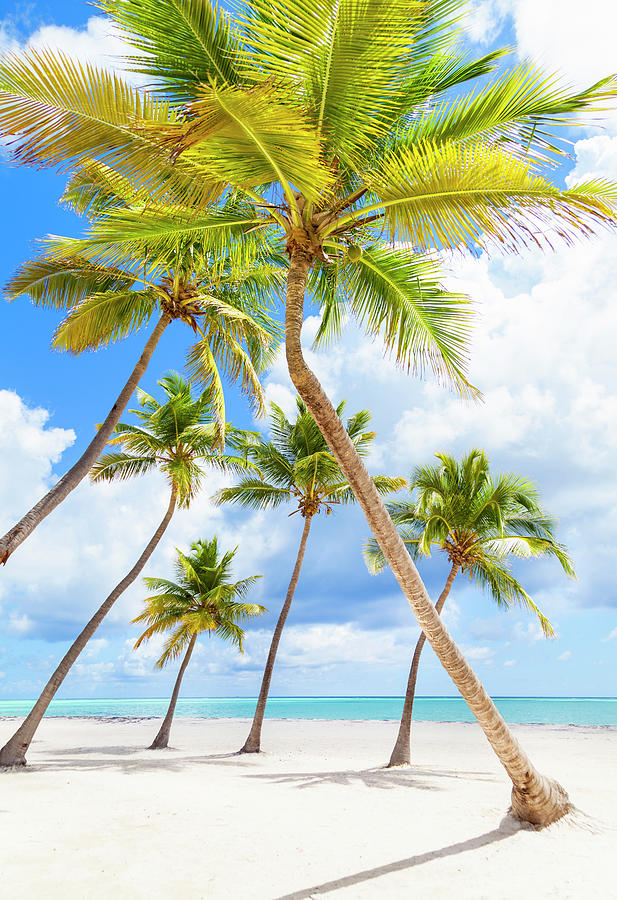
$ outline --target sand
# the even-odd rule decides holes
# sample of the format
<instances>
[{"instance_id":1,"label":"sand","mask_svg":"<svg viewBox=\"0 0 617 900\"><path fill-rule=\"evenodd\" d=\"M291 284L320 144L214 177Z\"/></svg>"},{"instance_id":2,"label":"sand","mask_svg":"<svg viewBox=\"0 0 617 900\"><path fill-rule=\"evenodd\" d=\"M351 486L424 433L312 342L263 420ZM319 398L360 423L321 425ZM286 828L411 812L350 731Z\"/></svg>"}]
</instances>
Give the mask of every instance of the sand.
<instances>
[{"instance_id":1,"label":"sand","mask_svg":"<svg viewBox=\"0 0 617 900\"><path fill-rule=\"evenodd\" d=\"M396 730L395 722L265 721L263 754L252 756L234 756L247 732L247 722L235 720L176 720L172 733L173 750L152 752L143 749L157 731L156 721L46 719L32 748L28 768L0 775L0 896L18 900L64 898L121 898L288 900L304 898L441 898L501 900L548 898L616 898L615 861L617 846L617 728L518 726L513 729L539 768L564 783L579 812L540 832L522 827L508 816L509 786L504 773L476 725L417 723L413 768L383 770ZM0 739L4 742L17 722L1 720Z\"/></svg>"}]
</instances>

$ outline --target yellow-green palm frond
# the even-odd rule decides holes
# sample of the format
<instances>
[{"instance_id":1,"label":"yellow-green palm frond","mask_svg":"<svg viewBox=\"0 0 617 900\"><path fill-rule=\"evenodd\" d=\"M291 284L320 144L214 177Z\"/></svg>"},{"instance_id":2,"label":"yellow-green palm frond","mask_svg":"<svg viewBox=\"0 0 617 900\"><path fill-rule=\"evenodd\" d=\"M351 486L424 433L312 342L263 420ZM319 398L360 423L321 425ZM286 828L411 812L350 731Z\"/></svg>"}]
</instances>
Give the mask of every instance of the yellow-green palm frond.
<instances>
[{"instance_id":1,"label":"yellow-green palm frond","mask_svg":"<svg viewBox=\"0 0 617 900\"><path fill-rule=\"evenodd\" d=\"M271 84L262 85L249 90L212 84L200 86L197 100L188 108L190 116L185 122L171 125L165 130L164 142L180 159L188 158L209 173L211 177L239 187L250 188L273 182L281 184L290 205L294 206L292 186L310 198L328 186L332 178L330 170L322 163L317 135L297 107L289 103L287 93Z\"/></svg>"},{"instance_id":2,"label":"yellow-green palm frond","mask_svg":"<svg viewBox=\"0 0 617 900\"><path fill-rule=\"evenodd\" d=\"M72 309L94 293L114 291L126 292L135 279L131 273L119 268L97 263L83 257L58 255L51 253L23 264L11 278L5 288L6 295L12 300L27 294L36 306L49 307L57 309Z\"/></svg>"},{"instance_id":3,"label":"yellow-green palm frond","mask_svg":"<svg viewBox=\"0 0 617 900\"><path fill-rule=\"evenodd\" d=\"M561 191L541 176L534 174L529 164L489 143L468 141L462 143L426 144L396 149L384 157L380 169L370 175L370 188L379 201L366 207L365 212L383 210L383 220L391 235L425 251L435 247L448 248L496 245L514 253L523 246L550 246L551 240L569 240L588 235L601 226L614 227L617 186L603 181L588 182L571 190Z\"/></svg>"},{"instance_id":4,"label":"yellow-green palm frond","mask_svg":"<svg viewBox=\"0 0 617 900\"><path fill-rule=\"evenodd\" d=\"M110 291L92 294L77 304L59 326L54 335L52 342L54 348L77 354L104 346L114 341L125 337L150 319L157 306L157 296L153 290L139 291Z\"/></svg>"},{"instance_id":5,"label":"yellow-green palm frond","mask_svg":"<svg viewBox=\"0 0 617 900\"><path fill-rule=\"evenodd\" d=\"M386 350L391 352L398 364L421 375L428 369L464 393L475 394L466 377L473 320L472 308L466 296L447 291L442 285L443 272L438 261L427 255L422 256L409 250L392 248L385 245L374 245L365 249L357 262L346 258L330 266L323 266L316 270L317 283L316 298L322 306L323 317L315 339L316 347L338 337L347 312L357 319L367 332L382 339Z\"/></svg>"},{"instance_id":6,"label":"yellow-green palm frond","mask_svg":"<svg viewBox=\"0 0 617 900\"><path fill-rule=\"evenodd\" d=\"M427 111L418 118L402 138L403 142L410 144L435 144L481 137L485 142L503 142L509 152L545 163L564 154L564 140L558 141L553 132L556 127L569 126L571 117L584 112L598 112L613 106L617 93L617 78L607 78L582 91L573 91L562 84L557 76L544 73L531 63L525 62L504 74L495 82L482 89Z\"/></svg>"},{"instance_id":7,"label":"yellow-green palm frond","mask_svg":"<svg viewBox=\"0 0 617 900\"><path fill-rule=\"evenodd\" d=\"M256 65L265 77L286 80L305 102L311 120L327 147L346 163L360 164L360 154L385 132L400 114L410 65L415 56L414 38L421 28L430 6L423 0L319 0L317 7L294 0L252 0L244 9L241 19L250 53L246 59L252 70Z\"/></svg>"},{"instance_id":8,"label":"yellow-green palm frond","mask_svg":"<svg viewBox=\"0 0 617 900\"><path fill-rule=\"evenodd\" d=\"M192 100L199 85L207 82L212 78L221 83L234 84L240 81L239 66L240 41L237 31L228 12L215 4L198 0L100 0L98 5L113 17L128 43L138 51L139 55L131 58L133 71L146 75L181 104Z\"/></svg>"},{"instance_id":9,"label":"yellow-green palm frond","mask_svg":"<svg viewBox=\"0 0 617 900\"><path fill-rule=\"evenodd\" d=\"M168 103L141 94L116 75L50 50L30 50L23 54L7 53L0 62L0 134L9 139L9 147L17 161L32 165L73 168L93 158L112 167L122 176L132 180L137 190L150 190L154 196L170 196L190 200L194 206L204 205L219 196L224 187L209 180L203 170L201 180L194 166L189 169L184 161L172 167L166 153L150 130L170 126L177 120Z\"/></svg>"},{"instance_id":10,"label":"yellow-green palm frond","mask_svg":"<svg viewBox=\"0 0 617 900\"><path fill-rule=\"evenodd\" d=\"M90 477L92 481L107 481L124 480L143 475L157 467L158 461L156 457L141 456L137 457L126 453L109 453L101 455L90 471Z\"/></svg>"}]
</instances>

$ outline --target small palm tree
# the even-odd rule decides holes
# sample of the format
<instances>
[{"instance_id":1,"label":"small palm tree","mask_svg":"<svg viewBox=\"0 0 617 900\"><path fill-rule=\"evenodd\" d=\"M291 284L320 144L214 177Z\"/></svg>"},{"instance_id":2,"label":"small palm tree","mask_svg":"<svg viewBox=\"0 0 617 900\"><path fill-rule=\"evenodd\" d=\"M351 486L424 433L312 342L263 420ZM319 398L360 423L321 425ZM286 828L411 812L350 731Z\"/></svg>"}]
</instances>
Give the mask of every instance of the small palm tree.
<instances>
[{"instance_id":1,"label":"small palm tree","mask_svg":"<svg viewBox=\"0 0 617 900\"><path fill-rule=\"evenodd\" d=\"M295 421L290 422L278 405L271 405L270 424L272 440L247 443L245 453L258 469L261 476L247 474L237 485L222 490L214 497L218 503L229 502L256 509L269 508L292 502L304 520L299 549L284 603L273 634L253 721L248 737L240 752L259 752L263 720L277 651L298 582L313 517L322 511L329 515L337 504L354 502L354 495L337 462L327 445L318 426L301 399L296 398L297 412ZM370 412L363 410L347 420L345 428L350 440L360 456L367 453L376 433L365 430L370 420ZM388 494L405 486L404 479L375 475L372 480L379 494ZM337 408L337 415L342 415L345 405L343 401Z\"/></svg>"},{"instance_id":2,"label":"small palm tree","mask_svg":"<svg viewBox=\"0 0 617 900\"><path fill-rule=\"evenodd\" d=\"M36 306L69 309L53 338L52 347L75 354L98 349L137 330L158 314L159 319L134 369L102 425L80 458L32 509L0 539L0 562L6 563L11 554L84 478L105 446L144 373L164 330L175 321L190 326L193 341L186 358L193 378L212 390L212 409L224 426L225 408L220 369L246 393L258 411L263 411L262 391L258 377L277 349L280 329L267 312L273 294L281 285L281 274L260 253L260 242L245 236L241 244L230 237L223 248L218 233L213 243L204 232L195 237L180 231L171 246L153 251L136 236L120 254L115 241L125 236L121 215L142 215L146 207L129 184L106 167L91 162L74 176L64 193L64 201L77 212L87 213L92 223L87 240L56 238L49 241L44 255L23 265L6 286L10 300L28 294ZM168 225L173 214L169 208L148 203L149 218ZM103 221L107 223L113 210L117 214L103 244L96 237Z\"/></svg>"},{"instance_id":3,"label":"small palm tree","mask_svg":"<svg viewBox=\"0 0 617 900\"><path fill-rule=\"evenodd\" d=\"M145 599L146 609L132 621L147 623L147 628L135 643L135 649L156 634L171 632L165 644L164 651L155 665L161 668L184 653L184 657L176 680L168 710L158 733L149 749L167 748L173 718L182 680L199 635L205 632L213 633L236 646L242 653L245 633L239 624L257 617L267 610L262 606L244 601L247 593L260 576L254 576L235 582L230 581L231 567L237 548L219 556L217 536L208 541L199 541L191 544L191 553L186 555L177 549L176 570L177 582L156 578L144 578L147 588L157 593Z\"/></svg>"},{"instance_id":4,"label":"small palm tree","mask_svg":"<svg viewBox=\"0 0 617 900\"><path fill-rule=\"evenodd\" d=\"M140 425L118 423L111 443L123 446L122 452L103 454L90 474L94 481L122 480L156 470L166 475L170 488L170 498L164 517L134 566L110 593L71 646L54 672L28 716L0 752L0 766L25 765L27 751L47 708L82 651L116 601L137 578L160 541L177 507L188 507L201 485L207 468L223 471L244 470L252 465L241 457L225 454L220 451L219 427L213 414L210 390L193 399L190 384L173 372L158 381L167 399L161 404L144 391L139 391L141 409L133 411ZM232 448L239 440L246 441L246 433L228 427L227 440Z\"/></svg>"},{"instance_id":5,"label":"small palm tree","mask_svg":"<svg viewBox=\"0 0 617 900\"><path fill-rule=\"evenodd\" d=\"M432 546L446 553L451 565L447 580L435 606L436 612L441 613L457 574L461 572L488 592L499 608L508 609L516 603L537 616L545 636L554 637L553 627L510 571L508 559L552 556L558 560L566 574L575 577L572 564L564 549L554 538L555 524L540 507L537 490L528 480L511 474L491 475L488 460L483 451L473 449L459 462L447 454L438 453L439 465L416 467L409 482L410 499L388 504L388 509L412 558L430 555ZM410 729L420 657L426 638L421 634L414 651L397 739L388 766L410 764ZM384 555L374 540L366 546L365 555L370 571L377 574L385 565Z\"/></svg>"}]
</instances>

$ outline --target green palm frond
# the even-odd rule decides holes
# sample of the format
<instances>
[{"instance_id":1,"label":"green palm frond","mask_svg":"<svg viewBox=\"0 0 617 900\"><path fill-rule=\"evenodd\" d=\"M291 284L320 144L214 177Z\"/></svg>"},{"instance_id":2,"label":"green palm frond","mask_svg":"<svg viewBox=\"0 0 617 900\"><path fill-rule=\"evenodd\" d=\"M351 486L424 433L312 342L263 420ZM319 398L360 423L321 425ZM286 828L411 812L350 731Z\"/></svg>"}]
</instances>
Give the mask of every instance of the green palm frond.
<instances>
[{"instance_id":1,"label":"green palm frond","mask_svg":"<svg viewBox=\"0 0 617 900\"><path fill-rule=\"evenodd\" d=\"M217 505L224 503L237 503L248 508L259 509L278 506L290 500L292 496L290 491L264 482L257 478L245 478L238 484L228 488L222 489L212 498Z\"/></svg>"},{"instance_id":2,"label":"green palm frond","mask_svg":"<svg viewBox=\"0 0 617 900\"><path fill-rule=\"evenodd\" d=\"M186 103L192 100L199 85L214 79L219 83L235 84L239 82L239 37L228 12L216 5L197 0L123 0L100 0L99 6L111 15L119 26L125 38L140 54L131 59L133 71L149 76L179 103Z\"/></svg>"},{"instance_id":3,"label":"green palm frond","mask_svg":"<svg viewBox=\"0 0 617 900\"><path fill-rule=\"evenodd\" d=\"M90 476L93 481L102 481L123 480L146 474L157 467L157 457L142 456L138 457L123 453L109 453L101 455L90 471Z\"/></svg>"},{"instance_id":4,"label":"green palm frond","mask_svg":"<svg viewBox=\"0 0 617 900\"><path fill-rule=\"evenodd\" d=\"M321 161L316 134L295 107L288 103L287 92L269 84L261 85L248 91L231 86L219 86L213 83L199 86L196 100L189 107L190 118L184 123L174 123L164 129L155 126L152 133L163 136L163 143L183 159L186 154L215 181L221 181L244 188L275 181L281 184L289 202L295 206L291 185L309 197L330 185L331 174Z\"/></svg>"},{"instance_id":5,"label":"green palm frond","mask_svg":"<svg viewBox=\"0 0 617 900\"><path fill-rule=\"evenodd\" d=\"M156 295L153 290L141 291L128 291L112 290L107 292L93 293L74 306L55 332L52 342L54 348L78 354L86 350L90 350L105 346L116 340L124 338L149 320L158 305Z\"/></svg>"},{"instance_id":6,"label":"green palm frond","mask_svg":"<svg viewBox=\"0 0 617 900\"><path fill-rule=\"evenodd\" d=\"M98 264L79 256L65 257L53 255L44 256L24 264L12 277L6 286L5 291L9 299L13 300L27 294L36 306L60 309L71 309L95 293L128 290L134 281L132 274L121 269Z\"/></svg>"},{"instance_id":7,"label":"green palm frond","mask_svg":"<svg viewBox=\"0 0 617 900\"><path fill-rule=\"evenodd\" d=\"M523 62L480 91L467 95L428 111L413 124L402 140L410 144L434 144L482 136L483 140L504 144L509 152L527 157L532 156L542 163L564 154L563 139L560 146L553 133L555 128L569 125L568 117L586 111L600 111L613 105L617 90L617 78L607 78L585 90L575 93L561 84L556 76L548 76L531 63Z\"/></svg>"},{"instance_id":8,"label":"green palm frond","mask_svg":"<svg viewBox=\"0 0 617 900\"><path fill-rule=\"evenodd\" d=\"M499 245L512 253L523 246L542 246L546 242L545 231L566 241L585 235L602 226L613 226L617 187L601 181L587 183L562 192L541 176L534 173L530 164L488 142L470 140L465 142L424 143L395 149L384 156L379 167L369 178L369 188L379 200L364 207L363 214L383 210L383 221L390 234L425 251L434 247L449 248ZM352 213L330 226L331 231L353 222L359 215Z\"/></svg>"},{"instance_id":9,"label":"green palm frond","mask_svg":"<svg viewBox=\"0 0 617 900\"><path fill-rule=\"evenodd\" d=\"M405 250L393 249L383 244L365 249L357 262L343 262L336 273L339 281L337 295L325 298L325 313L316 337L316 345L337 337L343 320L342 311L333 316L329 315L332 306L337 305L347 309L361 324L369 334L381 337L386 348L403 367L422 373L427 368L439 377L444 376L465 393L476 393L466 379L472 323L472 310L467 297L449 292L442 287L443 272L437 260ZM324 272L324 278L332 280L332 275Z\"/></svg>"},{"instance_id":10,"label":"green palm frond","mask_svg":"<svg viewBox=\"0 0 617 900\"><path fill-rule=\"evenodd\" d=\"M21 55L9 53L0 62L0 133L10 139L9 146L16 159L26 164L70 168L94 158L116 169L120 175L131 179L136 187L158 197L169 196L187 200L196 205L204 205L220 195L223 186L207 178L206 172L201 169L202 179L196 177L200 170L185 160L172 167L165 151L149 130L172 126L176 118L168 103L142 95L116 75L49 50L30 50Z\"/></svg>"}]
</instances>

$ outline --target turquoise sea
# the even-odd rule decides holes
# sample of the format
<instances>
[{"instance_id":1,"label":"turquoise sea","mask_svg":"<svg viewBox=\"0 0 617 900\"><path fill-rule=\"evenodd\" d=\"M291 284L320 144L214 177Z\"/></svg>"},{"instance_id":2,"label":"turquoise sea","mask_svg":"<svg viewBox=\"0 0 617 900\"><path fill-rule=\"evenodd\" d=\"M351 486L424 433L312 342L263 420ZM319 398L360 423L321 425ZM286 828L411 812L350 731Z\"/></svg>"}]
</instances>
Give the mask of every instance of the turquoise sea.
<instances>
[{"instance_id":1,"label":"turquoise sea","mask_svg":"<svg viewBox=\"0 0 617 900\"><path fill-rule=\"evenodd\" d=\"M508 723L568 725L617 726L617 698L515 698L495 697L495 703ZM265 717L283 719L396 720L400 717L403 701L402 697L283 697L269 699ZM53 701L46 715L60 717L134 718L162 717L166 711L169 699L68 699ZM188 698L178 700L176 716L195 718L251 718L255 708L255 698ZM450 722L473 722L474 718L461 698L439 697L421 697L416 699L414 706L414 718L419 721ZM32 700L0 700L0 717L18 717L26 715L32 706Z\"/></svg>"}]
</instances>

